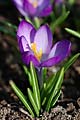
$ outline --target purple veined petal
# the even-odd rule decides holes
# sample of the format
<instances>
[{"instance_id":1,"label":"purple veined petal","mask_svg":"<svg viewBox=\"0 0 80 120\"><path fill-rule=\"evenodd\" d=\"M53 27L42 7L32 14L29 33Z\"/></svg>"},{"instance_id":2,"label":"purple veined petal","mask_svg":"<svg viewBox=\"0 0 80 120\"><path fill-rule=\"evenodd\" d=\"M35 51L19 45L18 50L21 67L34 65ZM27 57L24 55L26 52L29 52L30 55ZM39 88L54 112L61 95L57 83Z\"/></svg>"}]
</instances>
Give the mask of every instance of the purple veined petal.
<instances>
[{"instance_id":1,"label":"purple veined petal","mask_svg":"<svg viewBox=\"0 0 80 120\"><path fill-rule=\"evenodd\" d=\"M22 0L11 0L14 2L18 5L20 6L24 5L22 3Z\"/></svg>"},{"instance_id":2,"label":"purple veined petal","mask_svg":"<svg viewBox=\"0 0 80 120\"><path fill-rule=\"evenodd\" d=\"M46 27L48 35L48 46L51 50L52 44L53 36L51 31L49 27L47 25Z\"/></svg>"},{"instance_id":3,"label":"purple veined petal","mask_svg":"<svg viewBox=\"0 0 80 120\"><path fill-rule=\"evenodd\" d=\"M28 43L25 37L23 36L22 36L18 38L20 40L18 42L21 53L23 53L31 50L30 49L30 48Z\"/></svg>"},{"instance_id":4,"label":"purple veined petal","mask_svg":"<svg viewBox=\"0 0 80 120\"><path fill-rule=\"evenodd\" d=\"M48 16L52 11L52 6L50 4L49 6L42 10L40 14L39 13L39 17L41 17Z\"/></svg>"},{"instance_id":5,"label":"purple veined petal","mask_svg":"<svg viewBox=\"0 0 80 120\"><path fill-rule=\"evenodd\" d=\"M24 0L24 1L23 5L24 3L23 7L24 5L24 10L31 16L35 16L35 15L37 11L37 9L28 1L30 0Z\"/></svg>"},{"instance_id":6,"label":"purple veined petal","mask_svg":"<svg viewBox=\"0 0 80 120\"><path fill-rule=\"evenodd\" d=\"M30 39L30 34L32 29L35 29L31 24L23 20L22 20L19 25L17 32L17 36L19 37L23 36L27 39L29 46L31 42Z\"/></svg>"},{"instance_id":7,"label":"purple veined petal","mask_svg":"<svg viewBox=\"0 0 80 120\"><path fill-rule=\"evenodd\" d=\"M45 61L42 62L40 66L43 67L50 67L54 65L55 65L60 62L66 57L67 57L70 52L71 43L67 40L63 40L61 41L56 43L54 47L52 49L48 57Z\"/></svg>"},{"instance_id":8,"label":"purple veined petal","mask_svg":"<svg viewBox=\"0 0 80 120\"><path fill-rule=\"evenodd\" d=\"M39 62L34 55L30 52L24 52L22 55L22 59L25 64L28 65L29 65L31 61L32 61L35 67L38 67L40 63Z\"/></svg>"},{"instance_id":9,"label":"purple veined petal","mask_svg":"<svg viewBox=\"0 0 80 120\"><path fill-rule=\"evenodd\" d=\"M34 39L34 43L36 43L37 49L39 52L42 48L42 53L45 54L51 51L50 50L50 49L52 45L52 35L50 30L48 26L46 25L44 25L40 27L36 33Z\"/></svg>"},{"instance_id":10,"label":"purple veined petal","mask_svg":"<svg viewBox=\"0 0 80 120\"><path fill-rule=\"evenodd\" d=\"M38 5L41 5L42 4L44 0L28 0L28 2L34 4L34 2L37 2Z\"/></svg>"},{"instance_id":11,"label":"purple veined petal","mask_svg":"<svg viewBox=\"0 0 80 120\"><path fill-rule=\"evenodd\" d=\"M40 65L40 67L50 67L56 64L60 61L60 57L58 56L51 58L42 62Z\"/></svg>"},{"instance_id":12,"label":"purple veined petal","mask_svg":"<svg viewBox=\"0 0 80 120\"><path fill-rule=\"evenodd\" d=\"M36 33L36 29L33 28L31 31L30 36L31 43L34 42L34 38Z\"/></svg>"},{"instance_id":13,"label":"purple veined petal","mask_svg":"<svg viewBox=\"0 0 80 120\"><path fill-rule=\"evenodd\" d=\"M63 0L54 0L55 4L59 4L63 2Z\"/></svg>"},{"instance_id":14,"label":"purple veined petal","mask_svg":"<svg viewBox=\"0 0 80 120\"><path fill-rule=\"evenodd\" d=\"M58 61L62 61L67 55L68 57L68 55L70 51L71 46L71 42L67 40L63 40L58 42L57 42L54 46L49 54L48 59L58 56L60 57L60 60Z\"/></svg>"},{"instance_id":15,"label":"purple veined petal","mask_svg":"<svg viewBox=\"0 0 80 120\"><path fill-rule=\"evenodd\" d=\"M42 10L45 8L47 8L51 3L51 1L49 0L43 0L41 1L39 0L38 5L39 3L39 9Z\"/></svg>"},{"instance_id":16,"label":"purple veined petal","mask_svg":"<svg viewBox=\"0 0 80 120\"><path fill-rule=\"evenodd\" d=\"M51 5L50 0L39 0L38 2L37 13L36 11L36 16L41 17L49 15L50 13L51 8L47 6L50 6ZM45 15L44 13L45 11ZM47 8L48 8L48 9L47 10Z\"/></svg>"},{"instance_id":17,"label":"purple veined petal","mask_svg":"<svg viewBox=\"0 0 80 120\"><path fill-rule=\"evenodd\" d=\"M21 0L12 0L17 8L19 10L22 15L26 16L27 14L23 9L23 1Z\"/></svg>"},{"instance_id":18,"label":"purple veined petal","mask_svg":"<svg viewBox=\"0 0 80 120\"><path fill-rule=\"evenodd\" d=\"M22 9L24 8L17 6L19 7L17 7L20 12L23 16L28 16L28 14Z\"/></svg>"},{"instance_id":19,"label":"purple veined petal","mask_svg":"<svg viewBox=\"0 0 80 120\"><path fill-rule=\"evenodd\" d=\"M39 6L43 4L42 3L45 1L43 0L38 0L38 4Z\"/></svg>"}]
</instances>

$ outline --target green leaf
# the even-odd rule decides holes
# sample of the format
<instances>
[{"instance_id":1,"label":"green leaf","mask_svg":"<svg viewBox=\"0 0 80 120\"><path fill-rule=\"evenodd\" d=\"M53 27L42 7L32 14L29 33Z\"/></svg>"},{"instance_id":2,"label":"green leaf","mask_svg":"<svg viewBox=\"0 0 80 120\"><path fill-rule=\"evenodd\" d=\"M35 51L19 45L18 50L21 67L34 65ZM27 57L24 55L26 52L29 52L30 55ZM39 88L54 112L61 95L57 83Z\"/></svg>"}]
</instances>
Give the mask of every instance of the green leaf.
<instances>
[{"instance_id":1,"label":"green leaf","mask_svg":"<svg viewBox=\"0 0 80 120\"><path fill-rule=\"evenodd\" d=\"M57 74L53 75L52 74L51 79L50 77L48 81L47 79L46 88L47 93L50 93L56 82L56 79L54 78L57 78Z\"/></svg>"},{"instance_id":2,"label":"green leaf","mask_svg":"<svg viewBox=\"0 0 80 120\"><path fill-rule=\"evenodd\" d=\"M29 104L28 100L26 99L24 95L21 91L15 84L11 79L10 84L11 86L14 91L19 98L27 109L32 116L33 118L34 116L34 114L30 105Z\"/></svg>"},{"instance_id":3,"label":"green leaf","mask_svg":"<svg viewBox=\"0 0 80 120\"><path fill-rule=\"evenodd\" d=\"M36 72L34 67L31 61L30 66L30 68L32 80L33 82L32 81L33 85L33 87L32 85L34 95L35 101L39 110L40 110L41 105L40 104L40 92L37 78Z\"/></svg>"},{"instance_id":4,"label":"green leaf","mask_svg":"<svg viewBox=\"0 0 80 120\"><path fill-rule=\"evenodd\" d=\"M11 36L15 38L16 37L16 33L14 31L10 30L9 30L3 26L0 26L0 31Z\"/></svg>"},{"instance_id":5,"label":"green leaf","mask_svg":"<svg viewBox=\"0 0 80 120\"><path fill-rule=\"evenodd\" d=\"M23 65L23 68L26 74L26 76L27 74L29 78L29 82L32 87L33 85L32 81L33 83L30 72L29 71L25 65Z\"/></svg>"},{"instance_id":6,"label":"green leaf","mask_svg":"<svg viewBox=\"0 0 80 120\"><path fill-rule=\"evenodd\" d=\"M77 32L68 28L65 28L66 31L71 34L79 38L80 38L80 33Z\"/></svg>"},{"instance_id":7,"label":"green leaf","mask_svg":"<svg viewBox=\"0 0 80 120\"><path fill-rule=\"evenodd\" d=\"M61 88L62 82L63 82L64 72L64 68L62 68L59 73L58 79L57 77L55 77L56 81L55 87L53 87L53 89L51 93L49 95L46 102L45 110L49 112L51 105L51 103L56 94L58 93ZM57 79L56 80L56 78L57 78Z\"/></svg>"},{"instance_id":8,"label":"green leaf","mask_svg":"<svg viewBox=\"0 0 80 120\"><path fill-rule=\"evenodd\" d=\"M47 79L45 84L46 84L45 88L42 88L41 95L41 101L43 102L45 98L46 97L47 97L50 92L51 92L55 85L57 81L56 80L58 79L60 72L59 70L56 74L53 74Z\"/></svg>"},{"instance_id":9,"label":"green leaf","mask_svg":"<svg viewBox=\"0 0 80 120\"><path fill-rule=\"evenodd\" d=\"M56 94L51 103L50 108L54 106L60 96L61 92L59 89L59 92Z\"/></svg>"},{"instance_id":10,"label":"green leaf","mask_svg":"<svg viewBox=\"0 0 80 120\"><path fill-rule=\"evenodd\" d=\"M63 10L62 15L58 18L51 24L51 28L54 33L55 28L65 21L65 20L68 16L70 12L68 10L66 13L65 6L63 6Z\"/></svg>"},{"instance_id":11,"label":"green leaf","mask_svg":"<svg viewBox=\"0 0 80 120\"><path fill-rule=\"evenodd\" d=\"M46 83L45 81L43 88L42 86L41 95L41 102L43 102L48 93L49 93L54 86L56 81L55 76L56 75L53 75L49 77L47 81L46 79Z\"/></svg>"},{"instance_id":12,"label":"green leaf","mask_svg":"<svg viewBox=\"0 0 80 120\"><path fill-rule=\"evenodd\" d=\"M72 5L75 3L75 0L68 0L68 3Z\"/></svg>"},{"instance_id":13,"label":"green leaf","mask_svg":"<svg viewBox=\"0 0 80 120\"><path fill-rule=\"evenodd\" d=\"M39 111L35 102L35 101L32 91L31 92L30 88L27 89L28 93L29 99L36 113L37 117L39 116Z\"/></svg>"},{"instance_id":14,"label":"green leaf","mask_svg":"<svg viewBox=\"0 0 80 120\"><path fill-rule=\"evenodd\" d=\"M54 11L52 12L51 13L50 15L51 21L55 21L56 19L55 12Z\"/></svg>"},{"instance_id":15,"label":"green leaf","mask_svg":"<svg viewBox=\"0 0 80 120\"><path fill-rule=\"evenodd\" d=\"M40 27L40 19L38 17L34 17L34 24L37 29Z\"/></svg>"},{"instance_id":16,"label":"green leaf","mask_svg":"<svg viewBox=\"0 0 80 120\"><path fill-rule=\"evenodd\" d=\"M17 26L7 21L0 21L1 24L2 22L2 24L12 28L16 31L17 30Z\"/></svg>"},{"instance_id":17,"label":"green leaf","mask_svg":"<svg viewBox=\"0 0 80 120\"><path fill-rule=\"evenodd\" d=\"M7 21L0 21L0 22L2 25L0 27L0 31L11 36L15 38L16 36L16 34L17 26L16 26L13 24Z\"/></svg>"},{"instance_id":18,"label":"green leaf","mask_svg":"<svg viewBox=\"0 0 80 120\"><path fill-rule=\"evenodd\" d=\"M47 68L42 68L42 76L43 84L46 80Z\"/></svg>"},{"instance_id":19,"label":"green leaf","mask_svg":"<svg viewBox=\"0 0 80 120\"><path fill-rule=\"evenodd\" d=\"M77 53L77 54L73 56L68 60L66 62L63 67L64 67L64 69L65 73L68 69L76 60L80 55L80 53Z\"/></svg>"},{"instance_id":20,"label":"green leaf","mask_svg":"<svg viewBox=\"0 0 80 120\"><path fill-rule=\"evenodd\" d=\"M40 94L41 92L41 103L43 106L45 102L44 102L46 98L46 83L44 83L42 88L41 89Z\"/></svg>"}]
</instances>

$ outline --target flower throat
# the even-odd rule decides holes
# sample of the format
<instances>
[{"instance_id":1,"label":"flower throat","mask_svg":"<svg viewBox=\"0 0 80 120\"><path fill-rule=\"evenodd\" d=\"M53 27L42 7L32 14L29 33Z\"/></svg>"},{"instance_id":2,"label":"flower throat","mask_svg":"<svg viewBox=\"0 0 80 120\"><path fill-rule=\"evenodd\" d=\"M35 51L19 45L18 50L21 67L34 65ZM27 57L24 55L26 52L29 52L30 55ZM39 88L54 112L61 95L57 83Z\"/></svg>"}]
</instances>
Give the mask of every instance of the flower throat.
<instances>
[{"instance_id":1,"label":"flower throat","mask_svg":"<svg viewBox=\"0 0 80 120\"><path fill-rule=\"evenodd\" d=\"M39 52L37 49L36 43L31 43L31 48L34 53L35 57L40 61L42 56L42 50L41 48Z\"/></svg>"}]
</instances>

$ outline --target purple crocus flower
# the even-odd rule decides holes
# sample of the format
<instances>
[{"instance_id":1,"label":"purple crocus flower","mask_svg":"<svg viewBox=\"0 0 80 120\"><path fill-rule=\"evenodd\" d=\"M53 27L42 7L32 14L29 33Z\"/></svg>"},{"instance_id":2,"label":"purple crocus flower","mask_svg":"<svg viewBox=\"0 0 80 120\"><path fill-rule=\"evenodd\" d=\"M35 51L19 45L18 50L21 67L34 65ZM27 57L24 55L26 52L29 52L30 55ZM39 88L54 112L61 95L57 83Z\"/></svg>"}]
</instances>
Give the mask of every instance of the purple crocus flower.
<instances>
[{"instance_id":1,"label":"purple crocus flower","mask_svg":"<svg viewBox=\"0 0 80 120\"><path fill-rule=\"evenodd\" d=\"M23 62L27 65L31 64L30 63L31 60L36 68L43 67L49 67L54 65L60 62L69 54L71 45L70 41L66 40L62 40L58 42L53 46L52 45L52 34L48 26L49 25L45 25L41 26L37 31L30 23L23 20L22 20L19 25L17 33L18 42L22 57Z\"/></svg>"},{"instance_id":2,"label":"purple crocus flower","mask_svg":"<svg viewBox=\"0 0 80 120\"><path fill-rule=\"evenodd\" d=\"M63 3L63 0L54 0L55 5L56 4L60 4Z\"/></svg>"},{"instance_id":3,"label":"purple crocus flower","mask_svg":"<svg viewBox=\"0 0 80 120\"><path fill-rule=\"evenodd\" d=\"M13 0L13 1L17 8L21 13L23 16L27 16L36 17L34 16L40 17L47 16L51 13L52 9L52 6L50 0Z\"/></svg>"}]
</instances>

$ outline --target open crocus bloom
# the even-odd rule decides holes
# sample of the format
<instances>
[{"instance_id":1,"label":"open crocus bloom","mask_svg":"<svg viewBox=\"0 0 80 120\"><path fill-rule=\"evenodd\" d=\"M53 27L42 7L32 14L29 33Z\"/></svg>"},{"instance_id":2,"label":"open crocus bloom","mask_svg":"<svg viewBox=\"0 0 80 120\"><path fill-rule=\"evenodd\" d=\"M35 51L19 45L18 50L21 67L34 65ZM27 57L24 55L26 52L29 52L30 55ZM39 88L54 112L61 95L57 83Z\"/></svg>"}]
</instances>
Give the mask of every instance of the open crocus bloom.
<instances>
[{"instance_id":1,"label":"open crocus bloom","mask_svg":"<svg viewBox=\"0 0 80 120\"><path fill-rule=\"evenodd\" d=\"M60 62L69 54L70 50L71 43L67 40L62 40L58 42L52 47L52 34L48 26L46 25L41 26L37 31L30 23L29 23L23 20L22 20L19 25L17 33L17 36L20 50L22 55L22 59L25 64L28 65L30 64L30 61L32 61L35 67L49 67L54 65Z\"/></svg>"},{"instance_id":2,"label":"open crocus bloom","mask_svg":"<svg viewBox=\"0 0 80 120\"><path fill-rule=\"evenodd\" d=\"M50 0L13 0L13 1L15 4L17 8L21 13L24 17L25 16L27 15L32 17L36 16L39 17L43 16L41 17L46 16L50 14L52 10L52 6Z\"/></svg>"}]
</instances>

